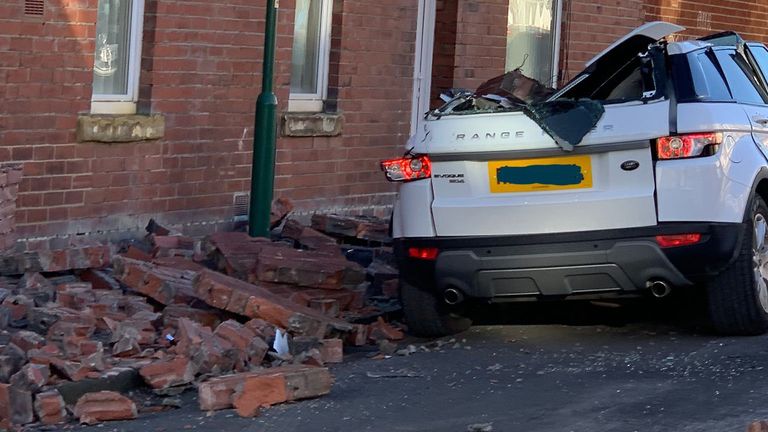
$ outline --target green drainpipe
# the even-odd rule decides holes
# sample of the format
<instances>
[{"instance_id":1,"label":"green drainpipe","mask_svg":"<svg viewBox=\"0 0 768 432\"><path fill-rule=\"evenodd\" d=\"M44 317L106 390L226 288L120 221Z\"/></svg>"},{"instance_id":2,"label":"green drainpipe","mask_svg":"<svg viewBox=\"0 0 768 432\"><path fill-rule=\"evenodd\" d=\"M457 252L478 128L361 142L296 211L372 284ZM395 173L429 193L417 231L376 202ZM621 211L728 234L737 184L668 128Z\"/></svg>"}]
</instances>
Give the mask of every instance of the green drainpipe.
<instances>
[{"instance_id":1,"label":"green drainpipe","mask_svg":"<svg viewBox=\"0 0 768 432\"><path fill-rule=\"evenodd\" d=\"M276 19L279 0L267 0L266 23L264 49L262 91L257 99L256 109L249 216L249 236L254 237L268 237L270 230L270 219L271 205L273 198L276 144L277 108L277 98L273 91L273 80L276 32Z\"/></svg>"}]
</instances>

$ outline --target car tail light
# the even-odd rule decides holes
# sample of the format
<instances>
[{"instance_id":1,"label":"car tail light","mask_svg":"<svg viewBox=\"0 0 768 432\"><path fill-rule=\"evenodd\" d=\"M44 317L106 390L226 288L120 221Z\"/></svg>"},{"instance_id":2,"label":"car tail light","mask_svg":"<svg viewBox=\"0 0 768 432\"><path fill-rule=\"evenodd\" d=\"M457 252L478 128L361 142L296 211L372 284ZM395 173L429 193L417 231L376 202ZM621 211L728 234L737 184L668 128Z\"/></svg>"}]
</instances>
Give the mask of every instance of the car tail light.
<instances>
[{"instance_id":1,"label":"car tail light","mask_svg":"<svg viewBox=\"0 0 768 432\"><path fill-rule=\"evenodd\" d=\"M696 157L704 154L705 150L709 150L708 155L714 154L719 146L722 142L722 133L698 133L675 136L664 137L657 139L656 145L657 155L658 159L672 159Z\"/></svg>"},{"instance_id":2,"label":"car tail light","mask_svg":"<svg viewBox=\"0 0 768 432\"><path fill-rule=\"evenodd\" d=\"M436 259L440 251L436 248L424 247L426 248L413 247L408 248L408 256L415 259L426 260L432 261Z\"/></svg>"},{"instance_id":3,"label":"car tail light","mask_svg":"<svg viewBox=\"0 0 768 432\"><path fill-rule=\"evenodd\" d=\"M387 160L381 162L381 167L389 181L398 182L406 182L431 177L431 163L428 155L420 155L416 156L407 156L402 158Z\"/></svg>"},{"instance_id":4,"label":"car tail light","mask_svg":"<svg viewBox=\"0 0 768 432\"><path fill-rule=\"evenodd\" d=\"M685 246L695 244L701 241L701 234L697 233L691 233L689 234L665 235L656 236L656 240L659 245L663 248L669 248L674 247Z\"/></svg>"}]
</instances>

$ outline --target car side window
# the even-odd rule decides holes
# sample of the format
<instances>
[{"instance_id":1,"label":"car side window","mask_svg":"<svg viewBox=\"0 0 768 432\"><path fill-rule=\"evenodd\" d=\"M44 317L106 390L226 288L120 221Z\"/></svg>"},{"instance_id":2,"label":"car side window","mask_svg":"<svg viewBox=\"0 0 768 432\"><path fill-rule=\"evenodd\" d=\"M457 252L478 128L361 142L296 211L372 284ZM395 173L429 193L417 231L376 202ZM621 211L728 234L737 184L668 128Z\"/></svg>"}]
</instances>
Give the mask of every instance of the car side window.
<instances>
[{"instance_id":1,"label":"car side window","mask_svg":"<svg viewBox=\"0 0 768 432\"><path fill-rule=\"evenodd\" d=\"M758 46L750 45L750 50L754 57L764 78L768 81L768 50L763 46Z\"/></svg>"},{"instance_id":2,"label":"car side window","mask_svg":"<svg viewBox=\"0 0 768 432\"><path fill-rule=\"evenodd\" d=\"M716 50L715 53L718 60L725 75L734 99L741 103L760 104L765 104L766 102L758 89L757 85L754 81L751 70L742 57L734 50Z\"/></svg>"},{"instance_id":3,"label":"car side window","mask_svg":"<svg viewBox=\"0 0 768 432\"><path fill-rule=\"evenodd\" d=\"M725 81L710 57L704 52L699 52L691 56L689 61L693 85L696 96L701 99L707 100L724 101L731 100L732 98Z\"/></svg>"}]
</instances>

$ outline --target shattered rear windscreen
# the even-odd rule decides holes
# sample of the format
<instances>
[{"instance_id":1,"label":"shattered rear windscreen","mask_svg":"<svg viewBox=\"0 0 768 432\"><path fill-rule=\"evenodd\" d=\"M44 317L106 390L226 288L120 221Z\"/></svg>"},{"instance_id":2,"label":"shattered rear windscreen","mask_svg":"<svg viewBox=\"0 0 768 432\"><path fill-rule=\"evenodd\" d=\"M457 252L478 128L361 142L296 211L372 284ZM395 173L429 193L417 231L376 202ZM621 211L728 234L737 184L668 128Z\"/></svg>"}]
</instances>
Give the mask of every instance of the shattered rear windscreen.
<instances>
[{"instance_id":1,"label":"shattered rear windscreen","mask_svg":"<svg viewBox=\"0 0 768 432\"><path fill-rule=\"evenodd\" d=\"M600 102L587 99L576 100L558 99L551 101L531 104L524 107L523 112L534 121L549 135L554 139L558 146L567 151L573 150L573 146L578 145L586 135L595 127L605 111L603 106Z\"/></svg>"},{"instance_id":2,"label":"shattered rear windscreen","mask_svg":"<svg viewBox=\"0 0 768 432\"><path fill-rule=\"evenodd\" d=\"M439 118L445 115L473 114L480 113L521 111L538 124L564 151L570 151L582 141L583 137L593 129L604 113L603 105L598 101L587 99L563 99L547 100L554 94L555 90L523 74L517 69L483 83L475 92L463 90L453 91L449 97L445 97L446 104L429 114L434 118Z\"/></svg>"},{"instance_id":3,"label":"shattered rear windscreen","mask_svg":"<svg viewBox=\"0 0 768 432\"><path fill-rule=\"evenodd\" d=\"M657 92L658 78L654 69L655 62L664 56L662 49L649 46L647 52L629 56L616 57L607 65L593 66L578 76L561 93L525 75L518 69L506 73L485 82L474 92L466 90L454 91L442 97L447 103L428 114L428 118L437 119L447 115L469 115L473 114L521 111L538 124L564 151L572 151L597 124L605 113L604 104L619 103L652 99L664 92Z\"/></svg>"}]
</instances>

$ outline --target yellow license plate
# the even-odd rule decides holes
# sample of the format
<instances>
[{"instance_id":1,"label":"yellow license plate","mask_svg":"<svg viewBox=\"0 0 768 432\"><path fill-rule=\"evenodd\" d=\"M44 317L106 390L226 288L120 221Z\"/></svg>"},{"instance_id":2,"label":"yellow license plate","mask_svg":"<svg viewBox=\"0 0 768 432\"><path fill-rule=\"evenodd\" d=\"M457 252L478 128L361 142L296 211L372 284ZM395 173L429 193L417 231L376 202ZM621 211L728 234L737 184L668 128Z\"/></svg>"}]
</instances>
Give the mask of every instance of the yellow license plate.
<instances>
[{"instance_id":1,"label":"yellow license plate","mask_svg":"<svg viewBox=\"0 0 768 432\"><path fill-rule=\"evenodd\" d=\"M592 176L591 159L589 155L578 156L558 157L487 162L488 168L490 188L491 193L501 193L562 190L592 188Z\"/></svg>"}]
</instances>

